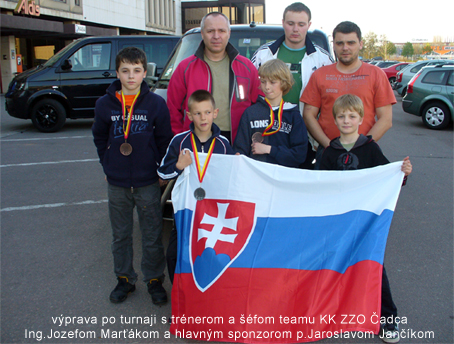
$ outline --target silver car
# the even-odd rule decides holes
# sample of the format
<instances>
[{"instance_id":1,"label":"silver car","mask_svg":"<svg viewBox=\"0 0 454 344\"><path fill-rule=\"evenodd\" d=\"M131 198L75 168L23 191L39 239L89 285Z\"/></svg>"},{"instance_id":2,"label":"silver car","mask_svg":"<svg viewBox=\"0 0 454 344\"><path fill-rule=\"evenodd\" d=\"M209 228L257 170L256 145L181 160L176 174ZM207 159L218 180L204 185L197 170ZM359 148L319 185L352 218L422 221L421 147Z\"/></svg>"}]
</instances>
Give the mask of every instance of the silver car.
<instances>
[{"instance_id":1,"label":"silver car","mask_svg":"<svg viewBox=\"0 0 454 344\"><path fill-rule=\"evenodd\" d=\"M397 74L397 79L392 88L397 91L402 97L406 95L407 89L407 85L415 74L421 70L425 66L437 65L454 64L454 60L437 59L433 60L429 60L419 61L415 63L410 67L406 68Z\"/></svg>"}]
</instances>

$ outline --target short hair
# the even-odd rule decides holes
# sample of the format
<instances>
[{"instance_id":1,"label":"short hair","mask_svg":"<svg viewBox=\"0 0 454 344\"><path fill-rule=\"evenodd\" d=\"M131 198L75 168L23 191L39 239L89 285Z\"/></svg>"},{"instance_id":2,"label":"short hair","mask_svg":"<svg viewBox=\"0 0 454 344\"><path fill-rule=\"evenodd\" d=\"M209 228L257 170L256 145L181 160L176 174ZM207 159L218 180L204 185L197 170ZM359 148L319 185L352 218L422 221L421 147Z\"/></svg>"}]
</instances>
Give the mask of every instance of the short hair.
<instances>
[{"instance_id":1,"label":"short hair","mask_svg":"<svg viewBox=\"0 0 454 344\"><path fill-rule=\"evenodd\" d=\"M285 16L287 12L295 12L299 13L304 12L308 15L309 21L310 23L311 19L311 12L309 8L307 6L300 2L296 2L286 7L283 14L283 18L285 21Z\"/></svg>"},{"instance_id":2,"label":"short hair","mask_svg":"<svg viewBox=\"0 0 454 344\"><path fill-rule=\"evenodd\" d=\"M205 24L206 18L210 16L220 16L225 17L223 18L227 21L228 29L229 31L230 29L230 22L227 16L220 12L210 12L203 17L201 21L201 30L203 31Z\"/></svg>"},{"instance_id":3,"label":"short hair","mask_svg":"<svg viewBox=\"0 0 454 344\"><path fill-rule=\"evenodd\" d=\"M147 70L147 58L146 54L142 49L135 47L126 47L121 50L118 53L116 57L116 71L118 71L121 63L142 64L145 71Z\"/></svg>"},{"instance_id":4,"label":"short hair","mask_svg":"<svg viewBox=\"0 0 454 344\"><path fill-rule=\"evenodd\" d=\"M337 32L343 33L344 34L348 34L353 32L357 34L357 36L361 42L362 38L361 31L357 24L354 23L349 21L345 21L340 23L334 28L333 33L333 41L335 38L335 36Z\"/></svg>"},{"instance_id":5,"label":"short hair","mask_svg":"<svg viewBox=\"0 0 454 344\"><path fill-rule=\"evenodd\" d=\"M281 89L284 95L288 93L291 89L294 83L294 79L290 70L286 63L278 59L271 59L266 62L259 67L258 73L261 78L266 78L272 80L277 80L281 81Z\"/></svg>"},{"instance_id":6,"label":"short hair","mask_svg":"<svg viewBox=\"0 0 454 344\"><path fill-rule=\"evenodd\" d=\"M201 89L201 90L194 91L191 95L188 100L188 108L189 112L193 112L192 111L191 109L194 103L200 103L204 101L210 101L214 109L216 108L216 104L214 98L210 92Z\"/></svg>"},{"instance_id":7,"label":"short hair","mask_svg":"<svg viewBox=\"0 0 454 344\"><path fill-rule=\"evenodd\" d=\"M348 110L356 112L360 115L362 119L364 115L364 108L362 100L357 96L352 94L345 94L336 99L336 101L334 102L332 110L334 118L336 119L337 114L338 114L343 111Z\"/></svg>"}]
</instances>

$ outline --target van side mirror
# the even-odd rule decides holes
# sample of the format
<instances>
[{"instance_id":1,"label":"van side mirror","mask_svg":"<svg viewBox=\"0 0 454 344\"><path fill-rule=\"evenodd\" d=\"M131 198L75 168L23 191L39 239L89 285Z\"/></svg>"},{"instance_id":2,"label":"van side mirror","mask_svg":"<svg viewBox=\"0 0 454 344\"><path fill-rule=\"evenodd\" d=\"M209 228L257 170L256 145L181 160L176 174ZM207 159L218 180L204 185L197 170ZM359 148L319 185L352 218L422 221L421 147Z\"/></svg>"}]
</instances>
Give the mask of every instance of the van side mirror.
<instances>
[{"instance_id":1,"label":"van side mirror","mask_svg":"<svg viewBox=\"0 0 454 344\"><path fill-rule=\"evenodd\" d=\"M146 78L149 84L157 81L158 79L157 74L156 76L157 67L156 63L152 62L148 62L147 65L147 74Z\"/></svg>"},{"instance_id":2,"label":"van side mirror","mask_svg":"<svg viewBox=\"0 0 454 344\"><path fill-rule=\"evenodd\" d=\"M68 70L72 69L72 64L70 60L68 59L67 59L62 63L61 68L63 70Z\"/></svg>"}]
</instances>

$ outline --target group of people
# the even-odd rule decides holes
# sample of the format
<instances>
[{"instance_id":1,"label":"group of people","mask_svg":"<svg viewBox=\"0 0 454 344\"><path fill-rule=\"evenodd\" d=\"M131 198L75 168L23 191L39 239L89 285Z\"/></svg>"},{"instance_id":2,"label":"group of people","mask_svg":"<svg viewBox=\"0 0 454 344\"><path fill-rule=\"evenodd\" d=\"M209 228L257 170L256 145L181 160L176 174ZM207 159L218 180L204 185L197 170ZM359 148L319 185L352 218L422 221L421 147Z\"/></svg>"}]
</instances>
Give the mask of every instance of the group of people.
<instances>
[{"instance_id":1,"label":"group of people","mask_svg":"<svg viewBox=\"0 0 454 344\"><path fill-rule=\"evenodd\" d=\"M168 180L178 177L192 162L192 155L198 152L220 154L243 154L257 160L289 167L331 170L352 170L373 167L388 163L377 143L392 125L392 107L396 100L384 73L377 67L361 62L359 55L362 45L360 28L352 22L341 22L333 31L334 50L338 59L335 63L329 53L312 42L307 34L311 24L311 11L298 1L285 9L282 22L285 34L277 40L261 46L250 60L242 56L229 41L231 24L226 16L217 12L207 14L201 21L201 42L195 54L181 61L170 80L166 101L152 92L144 81L147 63L145 52L135 47L124 48L116 58L117 79L107 90L107 94L97 101L93 129L94 142L108 182L109 215L113 234L112 249L117 285L110 295L110 300L115 303L123 302L134 289L138 276L133 267L133 210L136 206L142 237L142 255L141 270L153 303L159 305L167 302L167 293L162 285L166 260L162 239L161 188ZM385 269L382 284L382 317L397 316ZM173 229L167 251L167 265L172 282L176 259L176 229ZM388 323L382 327L382 339L387 342L399 342L397 323ZM413 168L408 157L403 160L402 169L407 177Z\"/></svg>"}]
</instances>

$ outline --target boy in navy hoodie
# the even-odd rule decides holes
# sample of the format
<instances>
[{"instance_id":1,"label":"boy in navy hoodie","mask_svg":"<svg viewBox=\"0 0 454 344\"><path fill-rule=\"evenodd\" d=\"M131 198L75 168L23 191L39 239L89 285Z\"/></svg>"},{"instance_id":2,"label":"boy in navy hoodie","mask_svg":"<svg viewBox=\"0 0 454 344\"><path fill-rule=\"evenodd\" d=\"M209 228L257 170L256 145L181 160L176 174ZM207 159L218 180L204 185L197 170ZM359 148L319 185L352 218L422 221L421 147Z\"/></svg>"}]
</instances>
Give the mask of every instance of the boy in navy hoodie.
<instances>
[{"instance_id":1,"label":"boy in navy hoodie","mask_svg":"<svg viewBox=\"0 0 454 344\"><path fill-rule=\"evenodd\" d=\"M291 167L297 167L305 161L307 151L308 137L304 121L297 105L283 102L283 95L289 92L294 82L292 75L287 65L279 59L272 59L261 65L259 72L261 88L266 98L259 97L257 102L246 109L241 118L236 138L233 147L234 151L260 161Z\"/></svg>"},{"instance_id":2,"label":"boy in navy hoodie","mask_svg":"<svg viewBox=\"0 0 454 344\"><path fill-rule=\"evenodd\" d=\"M134 289L138 276L133 267L133 210L136 205L142 238L142 255L141 270L154 304L162 304L167 302L167 296L162 284L164 278L165 258L162 240L162 217L160 201L160 186L157 169L161 160L172 137L169 112L165 102L161 97L151 92L145 81L147 63L146 54L140 48L128 47L121 50L116 57L116 68L118 80L114 81L107 89L107 93L96 102L95 111L95 119L92 130L97 151L108 183L109 215L113 234L112 249L114 261L114 271L119 282L110 295L110 301L114 303L123 302Z\"/></svg>"},{"instance_id":3,"label":"boy in navy hoodie","mask_svg":"<svg viewBox=\"0 0 454 344\"><path fill-rule=\"evenodd\" d=\"M191 94L188 100L188 117L191 121L189 130L176 135L172 140L158 170L158 176L164 180L174 179L182 173L184 169L192 163L192 155L194 151L194 144L197 152L208 153L212 145L212 153L217 154L234 154L227 138L221 135L220 128L213 121L216 117L218 113L213 96L207 90L197 90ZM171 231L167 253L167 262L170 280L173 282L177 256L177 232L175 228Z\"/></svg>"}]
</instances>

